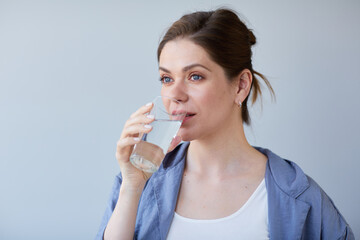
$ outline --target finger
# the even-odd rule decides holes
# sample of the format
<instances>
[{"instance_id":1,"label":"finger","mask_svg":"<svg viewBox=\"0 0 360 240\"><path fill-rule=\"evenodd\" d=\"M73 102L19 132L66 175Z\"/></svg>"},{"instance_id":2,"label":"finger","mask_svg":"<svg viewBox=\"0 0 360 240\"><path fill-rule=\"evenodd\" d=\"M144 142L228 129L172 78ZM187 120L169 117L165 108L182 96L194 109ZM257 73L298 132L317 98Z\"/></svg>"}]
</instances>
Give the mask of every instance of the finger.
<instances>
[{"instance_id":1,"label":"finger","mask_svg":"<svg viewBox=\"0 0 360 240\"><path fill-rule=\"evenodd\" d=\"M146 115L142 114L132 118L128 119L126 123L125 124L124 128L130 127L131 125L135 125L140 123L147 124L148 124L154 121L154 115Z\"/></svg>"},{"instance_id":2,"label":"finger","mask_svg":"<svg viewBox=\"0 0 360 240\"><path fill-rule=\"evenodd\" d=\"M132 118L133 118L137 116L138 115L144 114L150 112L151 108L152 110L153 104L151 101L150 103L148 103L145 105L141 107L129 117Z\"/></svg>"},{"instance_id":3,"label":"finger","mask_svg":"<svg viewBox=\"0 0 360 240\"><path fill-rule=\"evenodd\" d=\"M127 138L119 139L117 143L116 156L116 158L119 160L124 158L121 157L124 153L129 152L130 149L129 148L133 147L136 143L140 142L140 138L137 138L129 137ZM128 160L126 157L125 160L127 159Z\"/></svg>"},{"instance_id":4,"label":"finger","mask_svg":"<svg viewBox=\"0 0 360 240\"><path fill-rule=\"evenodd\" d=\"M134 125L124 128L124 129L122 133L121 138L124 138L131 137L131 136L143 133L148 133L152 130L152 126L148 124L136 124L138 125Z\"/></svg>"},{"instance_id":5,"label":"finger","mask_svg":"<svg viewBox=\"0 0 360 240\"><path fill-rule=\"evenodd\" d=\"M172 141L168 150L168 152L170 152L175 149L175 148L181 141L182 140L180 136L175 136L172 140Z\"/></svg>"}]
</instances>

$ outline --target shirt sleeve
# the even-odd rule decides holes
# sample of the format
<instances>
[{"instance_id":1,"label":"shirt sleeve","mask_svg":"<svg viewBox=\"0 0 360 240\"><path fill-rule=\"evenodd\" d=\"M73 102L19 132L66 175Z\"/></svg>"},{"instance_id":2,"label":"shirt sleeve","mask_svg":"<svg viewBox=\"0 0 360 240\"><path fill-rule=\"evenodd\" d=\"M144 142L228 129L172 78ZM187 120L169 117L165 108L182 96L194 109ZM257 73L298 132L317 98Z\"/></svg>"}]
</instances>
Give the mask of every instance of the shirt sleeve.
<instances>
[{"instance_id":1,"label":"shirt sleeve","mask_svg":"<svg viewBox=\"0 0 360 240\"><path fill-rule=\"evenodd\" d=\"M321 191L322 195L322 223L321 230L322 234L321 238L323 239L354 240L355 238L353 233L349 225L338 209L336 207L331 198L323 191Z\"/></svg>"},{"instance_id":2,"label":"shirt sleeve","mask_svg":"<svg viewBox=\"0 0 360 240\"><path fill-rule=\"evenodd\" d=\"M115 178L111 193L107 204L106 209L101 222L100 227L97 234L95 238L95 240L103 240L103 235L109 220L113 212L117 202L119 195L120 188L122 181L121 173L119 173Z\"/></svg>"},{"instance_id":3,"label":"shirt sleeve","mask_svg":"<svg viewBox=\"0 0 360 240\"><path fill-rule=\"evenodd\" d=\"M334 203L330 197L326 194L324 190L319 187L315 182L315 181L309 178L311 183L316 186L319 191L321 201L319 206L321 212L318 212L321 217L321 239L336 239L338 240L342 239L347 240L354 240L355 238L353 233L349 225L336 207ZM313 208L317 207L313 205Z\"/></svg>"}]
</instances>

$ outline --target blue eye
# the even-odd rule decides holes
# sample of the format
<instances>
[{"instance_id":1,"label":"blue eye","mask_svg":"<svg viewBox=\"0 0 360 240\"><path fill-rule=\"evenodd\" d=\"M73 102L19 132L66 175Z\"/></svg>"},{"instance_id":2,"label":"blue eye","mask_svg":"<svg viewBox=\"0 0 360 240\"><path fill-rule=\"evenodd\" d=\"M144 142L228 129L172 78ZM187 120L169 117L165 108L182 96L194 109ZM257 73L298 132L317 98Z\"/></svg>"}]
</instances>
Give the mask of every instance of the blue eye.
<instances>
[{"instance_id":1,"label":"blue eye","mask_svg":"<svg viewBox=\"0 0 360 240\"><path fill-rule=\"evenodd\" d=\"M191 75L190 79L191 77L191 80L197 81L203 79L203 77L199 75L195 74L193 75Z\"/></svg>"},{"instance_id":2,"label":"blue eye","mask_svg":"<svg viewBox=\"0 0 360 240\"><path fill-rule=\"evenodd\" d=\"M169 83L173 80L169 77L164 76L166 77L161 77L160 80L161 83L166 83L164 84Z\"/></svg>"}]
</instances>

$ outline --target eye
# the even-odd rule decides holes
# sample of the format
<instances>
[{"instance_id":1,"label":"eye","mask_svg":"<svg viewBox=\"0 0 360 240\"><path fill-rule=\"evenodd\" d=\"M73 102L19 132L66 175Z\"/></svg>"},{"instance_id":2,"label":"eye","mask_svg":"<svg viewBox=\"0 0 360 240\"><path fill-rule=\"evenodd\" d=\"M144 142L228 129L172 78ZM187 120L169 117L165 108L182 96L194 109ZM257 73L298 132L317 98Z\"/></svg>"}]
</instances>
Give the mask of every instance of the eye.
<instances>
[{"instance_id":1,"label":"eye","mask_svg":"<svg viewBox=\"0 0 360 240\"><path fill-rule=\"evenodd\" d=\"M190 79L196 81L201 80L204 78L202 76L197 74L194 74L190 76Z\"/></svg>"},{"instance_id":2,"label":"eye","mask_svg":"<svg viewBox=\"0 0 360 240\"><path fill-rule=\"evenodd\" d=\"M170 83L172 80L170 77L164 76L165 77L161 77L160 80L161 83L164 84Z\"/></svg>"}]
</instances>

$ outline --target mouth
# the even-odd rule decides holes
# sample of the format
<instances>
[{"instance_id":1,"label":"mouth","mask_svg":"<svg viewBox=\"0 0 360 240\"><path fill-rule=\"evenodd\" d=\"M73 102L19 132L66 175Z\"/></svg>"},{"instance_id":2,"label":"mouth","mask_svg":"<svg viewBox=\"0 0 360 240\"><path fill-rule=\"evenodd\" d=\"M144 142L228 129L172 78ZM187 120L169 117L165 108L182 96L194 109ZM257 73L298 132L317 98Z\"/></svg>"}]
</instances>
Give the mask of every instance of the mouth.
<instances>
[{"instance_id":1,"label":"mouth","mask_svg":"<svg viewBox=\"0 0 360 240\"><path fill-rule=\"evenodd\" d=\"M183 115L187 112L186 111L182 110L173 110L171 113L171 115L178 116Z\"/></svg>"},{"instance_id":2,"label":"mouth","mask_svg":"<svg viewBox=\"0 0 360 240\"><path fill-rule=\"evenodd\" d=\"M182 122L182 125L180 126L182 126L188 121L193 118L196 114L192 113L187 113L185 117Z\"/></svg>"},{"instance_id":3,"label":"mouth","mask_svg":"<svg viewBox=\"0 0 360 240\"><path fill-rule=\"evenodd\" d=\"M185 117L187 117L195 115L195 113L188 112L181 110L176 110L172 111L171 115L174 116L182 116L186 113Z\"/></svg>"},{"instance_id":4,"label":"mouth","mask_svg":"<svg viewBox=\"0 0 360 240\"><path fill-rule=\"evenodd\" d=\"M179 119L183 118L182 123L183 124L197 114L192 112L187 112L183 110L175 110L173 111L172 112L172 116L176 118L179 117Z\"/></svg>"}]
</instances>

